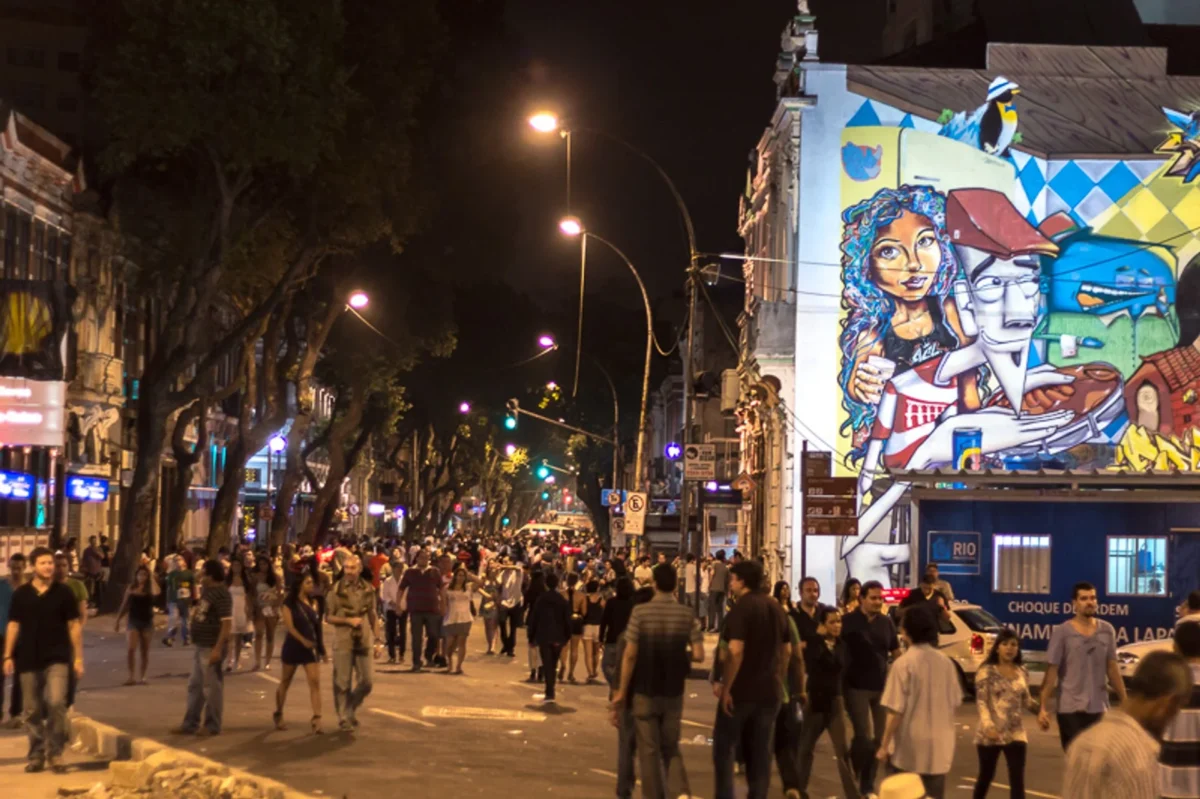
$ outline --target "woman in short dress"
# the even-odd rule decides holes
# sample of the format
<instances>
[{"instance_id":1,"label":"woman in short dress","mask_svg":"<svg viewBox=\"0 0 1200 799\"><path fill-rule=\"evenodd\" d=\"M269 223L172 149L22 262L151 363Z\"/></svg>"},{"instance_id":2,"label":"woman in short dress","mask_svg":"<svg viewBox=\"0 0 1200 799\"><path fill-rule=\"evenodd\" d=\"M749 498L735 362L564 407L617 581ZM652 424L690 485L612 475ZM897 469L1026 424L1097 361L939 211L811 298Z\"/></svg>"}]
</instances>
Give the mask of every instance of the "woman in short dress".
<instances>
[{"instance_id":1,"label":"woman in short dress","mask_svg":"<svg viewBox=\"0 0 1200 799\"><path fill-rule=\"evenodd\" d=\"M241 556L232 558L226 577L227 587L232 599L233 615L231 629L232 643L226 669L230 672L234 671L240 663L241 650L246 642L246 637L253 632L253 599L255 595L254 586L244 560Z\"/></svg>"},{"instance_id":2,"label":"woman in short dress","mask_svg":"<svg viewBox=\"0 0 1200 799\"><path fill-rule=\"evenodd\" d=\"M583 651L588 684L598 682L600 649L600 629L605 603L599 580L593 579L585 583L583 622Z\"/></svg>"},{"instance_id":3,"label":"woman in short dress","mask_svg":"<svg viewBox=\"0 0 1200 799\"><path fill-rule=\"evenodd\" d=\"M254 605L254 636L255 672L261 667L270 670L274 649L275 632L279 620L281 597L278 578L271 559L264 557L257 560L253 574L255 590ZM262 655L265 648L265 663Z\"/></svg>"},{"instance_id":4,"label":"woman in short dress","mask_svg":"<svg viewBox=\"0 0 1200 799\"><path fill-rule=\"evenodd\" d=\"M487 563L481 580L477 587L479 595L479 615L484 621L487 646L486 655L495 655L495 647L498 631L498 602L501 590L498 577L499 572L494 561Z\"/></svg>"},{"instance_id":5,"label":"woman in short dress","mask_svg":"<svg viewBox=\"0 0 1200 799\"><path fill-rule=\"evenodd\" d=\"M147 566L141 565L136 570L133 583L127 590L117 614L115 629L119 632L122 618L128 615L127 630L128 643L127 654L128 678L124 684L128 686L136 683L145 684L148 661L148 653L153 627L153 603L154 597L151 585L151 572ZM135 655L140 649L141 665L140 675L135 681Z\"/></svg>"},{"instance_id":6,"label":"woman in short dress","mask_svg":"<svg viewBox=\"0 0 1200 799\"><path fill-rule=\"evenodd\" d=\"M462 665L465 658L467 641L471 628L473 618L471 610L471 593L469 589L470 575L465 568L460 567L452 574L449 585L443 589L443 605L445 609L443 624L444 637L446 641L447 674L463 674ZM456 654L458 659L456 667L455 660Z\"/></svg>"},{"instance_id":7,"label":"woman in short dress","mask_svg":"<svg viewBox=\"0 0 1200 799\"><path fill-rule=\"evenodd\" d=\"M309 689L312 712L311 729L314 734L320 734L321 707L319 662L325 655L321 623L312 592L315 583L311 574L303 573L293 583L281 610L282 620L287 632L281 650L282 671L276 697L276 709L273 717L276 728L281 730L286 728L283 722L283 711L289 687L297 668L303 667Z\"/></svg>"}]
</instances>

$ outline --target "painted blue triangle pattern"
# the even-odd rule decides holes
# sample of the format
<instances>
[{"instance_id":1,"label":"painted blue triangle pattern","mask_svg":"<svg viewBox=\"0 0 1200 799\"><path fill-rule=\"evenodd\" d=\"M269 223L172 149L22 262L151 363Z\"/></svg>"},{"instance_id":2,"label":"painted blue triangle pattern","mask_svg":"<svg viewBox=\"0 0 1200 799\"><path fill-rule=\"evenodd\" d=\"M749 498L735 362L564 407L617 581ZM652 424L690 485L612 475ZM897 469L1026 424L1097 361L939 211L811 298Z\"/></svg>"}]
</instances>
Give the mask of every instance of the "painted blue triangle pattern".
<instances>
[{"instance_id":1,"label":"painted blue triangle pattern","mask_svg":"<svg viewBox=\"0 0 1200 799\"><path fill-rule=\"evenodd\" d=\"M898 127L905 128L910 128L910 129L915 127L912 115L910 114L905 114Z\"/></svg>"},{"instance_id":2,"label":"painted blue triangle pattern","mask_svg":"<svg viewBox=\"0 0 1200 799\"><path fill-rule=\"evenodd\" d=\"M846 128L855 127L860 127L877 126L881 125L880 118L871 100L865 100L856 112L846 124Z\"/></svg>"}]
</instances>

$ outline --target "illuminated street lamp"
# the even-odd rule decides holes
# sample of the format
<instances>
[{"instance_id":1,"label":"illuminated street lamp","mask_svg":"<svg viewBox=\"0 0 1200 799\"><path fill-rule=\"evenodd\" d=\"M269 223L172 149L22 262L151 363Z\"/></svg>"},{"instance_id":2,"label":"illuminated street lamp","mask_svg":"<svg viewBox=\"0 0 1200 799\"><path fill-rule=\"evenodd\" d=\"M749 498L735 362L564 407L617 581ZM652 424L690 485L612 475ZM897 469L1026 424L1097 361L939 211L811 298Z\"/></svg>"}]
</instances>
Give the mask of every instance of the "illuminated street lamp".
<instances>
[{"instance_id":1,"label":"illuminated street lamp","mask_svg":"<svg viewBox=\"0 0 1200 799\"><path fill-rule=\"evenodd\" d=\"M458 409L461 414L468 414L471 410L471 406L469 402L463 401L465 402L461 402Z\"/></svg>"},{"instance_id":2,"label":"illuminated street lamp","mask_svg":"<svg viewBox=\"0 0 1200 799\"><path fill-rule=\"evenodd\" d=\"M555 113L542 111L532 115L528 120L529 125L536 131L543 134L555 132L559 127L559 119Z\"/></svg>"},{"instance_id":3,"label":"illuminated street lamp","mask_svg":"<svg viewBox=\"0 0 1200 799\"><path fill-rule=\"evenodd\" d=\"M555 339L549 335L543 335L538 338L538 345L544 349L549 349L556 348L557 346Z\"/></svg>"},{"instance_id":4,"label":"illuminated street lamp","mask_svg":"<svg viewBox=\"0 0 1200 799\"><path fill-rule=\"evenodd\" d=\"M282 435L276 434L269 439L269 449L273 452L278 453L283 451L287 446L287 440Z\"/></svg>"},{"instance_id":5,"label":"illuminated street lamp","mask_svg":"<svg viewBox=\"0 0 1200 799\"><path fill-rule=\"evenodd\" d=\"M287 440L281 434L275 434L268 440L267 455L267 478L266 483L267 503L269 507L273 507L273 478L274 474L273 461L273 454L283 453L287 446Z\"/></svg>"},{"instance_id":6,"label":"illuminated street lamp","mask_svg":"<svg viewBox=\"0 0 1200 799\"><path fill-rule=\"evenodd\" d=\"M355 291L348 297L348 303L351 308L358 310L365 308L369 303L369 297L365 292L359 291Z\"/></svg>"},{"instance_id":7,"label":"illuminated street lamp","mask_svg":"<svg viewBox=\"0 0 1200 799\"><path fill-rule=\"evenodd\" d=\"M584 231L583 225L579 218L572 216L567 216L559 221L559 230L565 235L572 237L580 236Z\"/></svg>"},{"instance_id":8,"label":"illuminated street lamp","mask_svg":"<svg viewBox=\"0 0 1200 799\"><path fill-rule=\"evenodd\" d=\"M549 381L546 385L546 389L551 391L555 391L559 388L558 384L554 381Z\"/></svg>"},{"instance_id":9,"label":"illuminated street lamp","mask_svg":"<svg viewBox=\"0 0 1200 799\"><path fill-rule=\"evenodd\" d=\"M513 443L508 443L505 447L505 452L506 456L510 458L516 453L517 447Z\"/></svg>"}]
</instances>

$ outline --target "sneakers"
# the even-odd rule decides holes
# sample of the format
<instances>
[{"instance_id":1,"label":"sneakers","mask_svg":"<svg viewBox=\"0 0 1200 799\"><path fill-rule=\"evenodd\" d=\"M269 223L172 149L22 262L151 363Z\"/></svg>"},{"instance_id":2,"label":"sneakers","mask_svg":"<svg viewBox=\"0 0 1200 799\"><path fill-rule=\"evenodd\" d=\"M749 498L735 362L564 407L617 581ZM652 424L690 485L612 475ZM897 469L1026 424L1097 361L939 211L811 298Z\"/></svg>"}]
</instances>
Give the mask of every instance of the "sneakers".
<instances>
[{"instance_id":1,"label":"sneakers","mask_svg":"<svg viewBox=\"0 0 1200 799\"><path fill-rule=\"evenodd\" d=\"M44 763L40 761L30 761L24 768L25 773L41 773L44 769Z\"/></svg>"}]
</instances>

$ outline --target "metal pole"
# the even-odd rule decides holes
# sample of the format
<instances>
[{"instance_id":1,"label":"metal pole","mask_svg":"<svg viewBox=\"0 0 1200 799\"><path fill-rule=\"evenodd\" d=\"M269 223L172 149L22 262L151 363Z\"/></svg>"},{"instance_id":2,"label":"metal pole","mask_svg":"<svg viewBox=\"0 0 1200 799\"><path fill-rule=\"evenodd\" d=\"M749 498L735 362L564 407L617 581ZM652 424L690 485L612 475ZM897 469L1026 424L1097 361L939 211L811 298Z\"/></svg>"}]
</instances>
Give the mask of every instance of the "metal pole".
<instances>
[{"instance_id":1,"label":"metal pole","mask_svg":"<svg viewBox=\"0 0 1200 799\"><path fill-rule=\"evenodd\" d=\"M564 130L563 135L566 141L566 205L568 216L571 212L571 204L572 200L571 191L572 165L572 139L570 130Z\"/></svg>"},{"instance_id":2,"label":"metal pole","mask_svg":"<svg viewBox=\"0 0 1200 799\"><path fill-rule=\"evenodd\" d=\"M681 445L685 453L692 437L692 384L694 376L692 370L695 332L696 284L695 251L692 252L693 263L688 272L687 282L688 298L688 318L686 344L683 356L682 380L683 426ZM680 551L686 550L690 524L691 487L684 472L680 485ZM703 548L702 534L698 533L692 545L692 550L696 557L697 582L696 601L696 612L699 616L699 603L700 565Z\"/></svg>"},{"instance_id":3,"label":"metal pole","mask_svg":"<svg viewBox=\"0 0 1200 799\"><path fill-rule=\"evenodd\" d=\"M807 526L802 515L801 519L800 564L800 579L803 579L807 574L807 563L806 559L807 549L806 544ZM806 502L806 496L805 494L807 482L806 465L807 467L807 439L802 440L801 465L801 495L802 511Z\"/></svg>"},{"instance_id":4,"label":"metal pole","mask_svg":"<svg viewBox=\"0 0 1200 799\"><path fill-rule=\"evenodd\" d=\"M577 396L580 368L580 361L582 349L582 339L584 311L587 244L587 236L583 235L581 239L581 257L579 307L577 327L577 347L572 397Z\"/></svg>"}]
</instances>

